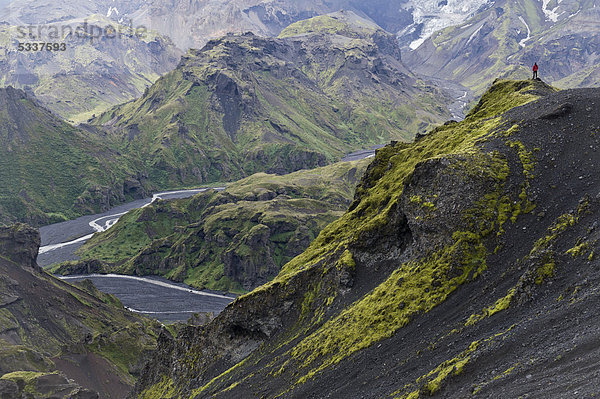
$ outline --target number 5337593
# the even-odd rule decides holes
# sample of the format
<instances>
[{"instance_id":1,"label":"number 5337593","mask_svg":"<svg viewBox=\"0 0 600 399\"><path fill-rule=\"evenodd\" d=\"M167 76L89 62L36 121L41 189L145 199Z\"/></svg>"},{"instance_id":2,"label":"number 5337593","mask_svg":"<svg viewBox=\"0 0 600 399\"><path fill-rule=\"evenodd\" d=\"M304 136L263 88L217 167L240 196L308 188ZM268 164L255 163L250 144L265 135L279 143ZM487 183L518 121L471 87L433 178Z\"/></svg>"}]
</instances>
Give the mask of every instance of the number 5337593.
<instances>
[{"instance_id":1,"label":"number 5337593","mask_svg":"<svg viewBox=\"0 0 600 399\"><path fill-rule=\"evenodd\" d=\"M67 47L65 43L36 42L32 43L18 43L18 48L17 46L18 51L34 52L39 51L65 51Z\"/></svg>"}]
</instances>

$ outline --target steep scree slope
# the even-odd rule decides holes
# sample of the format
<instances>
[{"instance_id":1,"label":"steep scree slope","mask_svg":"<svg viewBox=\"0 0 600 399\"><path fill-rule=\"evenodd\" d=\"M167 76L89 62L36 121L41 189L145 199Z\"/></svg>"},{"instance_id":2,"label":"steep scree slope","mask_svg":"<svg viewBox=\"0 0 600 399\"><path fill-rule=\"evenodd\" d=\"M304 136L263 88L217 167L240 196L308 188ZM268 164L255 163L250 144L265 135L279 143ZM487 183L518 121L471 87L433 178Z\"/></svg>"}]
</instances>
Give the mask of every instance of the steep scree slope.
<instances>
[{"instance_id":1,"label":"steep scree slope","mask_svg":"<svg viewBox=\"0 0 600 399\"><path fill-rule=\"evenodd\" d=\"M154 349L160 325L126 311L116 298L99 292L90 283L74 286L65 283L42 271L35 262L40 243L40 237L37 231L23 224L19 224L9 227L0 227L0 397L13 399L24 398L74 398L78 399L111 398L115 399L124 397L140 371L140 362Z\"/></svg>"},{"instance_id":2,"label":"steep scree slope","mask_svg":"<svg viewBox=\"0 0 600 399\"><path fill-rule=\"evenodd\" d=\"M581 89L558 92L538 81L497 81L464 121L441 126L412 144L394 143L379 151L357 190L356 199L346 215L326 228L304 253L287 264L275 280L238 299L205 328L189 328L175 339L163 334L156 355L148 365L130 397L217 398L277 397L314 398L382 397L415 398L436 395L440 397L585 397L597 392L598 338L598 229L600 180L595 172L600 161L600 89Z\"/></svg>"},{"instance_id":3,"label":"steep scree slope","mask_svg":"<svg viewBox=\"0 0 600 399\"><path fill-rule=\"evenodd\" d=\"M157 81L140 99L112 109L96 119L94 123L112 131L122 142L121 151L147 161L148 176L155 181L171 185L230 180L258 172L283 173L324 165L341 158L343 154L368 144L378 144L394 139L411 139L415 134L448 117L446 97L438 90L414 78L403 66L395 37L350 13L337 14L311 20L311 34L303 33L303 25L290 27L281 39L260 38L252 34L232 35L211 41L200 51L191 50L176 70Z\"/></svg>"}]
</instances>

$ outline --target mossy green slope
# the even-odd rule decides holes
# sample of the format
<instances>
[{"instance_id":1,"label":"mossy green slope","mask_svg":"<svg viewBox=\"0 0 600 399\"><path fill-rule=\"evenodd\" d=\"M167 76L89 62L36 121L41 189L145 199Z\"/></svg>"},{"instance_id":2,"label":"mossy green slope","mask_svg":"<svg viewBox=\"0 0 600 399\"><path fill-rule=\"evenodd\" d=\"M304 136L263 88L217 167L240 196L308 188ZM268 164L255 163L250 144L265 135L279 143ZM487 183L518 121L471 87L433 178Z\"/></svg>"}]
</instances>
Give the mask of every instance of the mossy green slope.
<instances>
[{"instance_id":1,"label":"mossy green slope","mask_svg":"<svg viewBox=\"0 0 600 399\"><path fill-rule=\"evenodd\" d=\"M86 130L72 126L63 122L19 90L10 88L0 90L0 222L23 221L36 225L62 221L84 213L100 211L125 200L144 195L145 189L132 165L119 157L117 152L110 148L105 137L94 129Z\"/></svg>"},{"instance_id":2,"label":"mossy green slope","mask_svg":"<svg viewBox=\"0 0 600 399\"><path fill-rule=\"evenodd\" d=\"M284 38L302 35L321 34L338 35L358 39L373 34L382 29L377 24L369 20L364 19L352 12L345 11L338 12L319 16L309 19L300 21L292 24L286 28L280 33L279 37Z\"/></svg>"},{"instance_id":3,"label":"mossy green slope","mask_svg":"<svg viewBox=\"0 0 600 399\"><path fill-rule=\"evenodd\" d=\"M137 100L110 110L93 122L108 129L121 140L121 151L145 160L150 178L164 185L187 185L207 182L232 180L258 172L287 173L304 168L312 168L339 160L345 153L372 144L379 144L394 139L409 140L432 124L439 123L447 116L444 94L410 75L401 63L399 50L392 35L378 30L360 36L316 33L277 39L260 38L251 34L227 36L210 42L201 50L190 50L176 70L160 79Z\"/></svg>"},{"instance_id":4,"label":"mossy green slope","mask_svg":"<svg viewBox=\"0 0 600 399\"><path fill-rule=\"evenodd\" d=\"M42 394L35 394L36 384L59 388L54 397L67 397L81 385L99 392L104 399L122 397L133 383L140 370L140 363L155 347L161 324L125 311L122 304L114 297L99 292L91 284L70 285L44 272L35 265L35 258L39 244L39 233L26 225L15 225L11 227L0 228L0 240L2 244L0 261L0 378L24 384L18 389L39 398L50 397L48 389ZM76 381L67 381L64 375Z\"/></svg>"},{"instance_id":5,"label":"mossy green slope","mask_svg":"<svg viewBox=\"0 0 600 399\"><path fill-rule=\"evenodd\" d=\"M287 263L275 280L238 299L207 327L162 347L135 389L138 398L162 391L165 397L207 397L240 398L249 392L262 397L310 397L314 395L416 398L436 394L464 397L473 394L473 386L495 388L485 375L500 366L507 376L517 369L520 382L526 381L524 369L544 371L543 348L536 346L525 354L519 340L534 332L536 339L548 333L544 323L571 310L563 303L555 306L557 289L545 283L551 279L566 289L579 278L570 272L573 256L594 259L590 237L584 237L599 204L563 189L545 196L542 192L554 179L581 172L567 167L552 169L552 151L566 151L566 145L584 149L597 144L595 121L588 121L576 142L558 135L557 123L569 123L571 107L555 107L569 97L573 104L579 92L560 93L539 81L497 81L462 123L447 123L412 144L399 143L380 149L358 188L355 201L346 214L326 228L304 253ZM573 118L587 114L585 101L581 101ZM518 305L535 300L539 294L546 301L532 307ZM505 341L515 345L508 355L502 355ZM557 280L558 258L562 263L562 283ZM579 333L564 327L565 337ZM580 92L582 98L593 97L593 92ZM557 314L538 311L547 307ZM518 386L509 391L518 397Z\"/></svg>"},{"instance_id":6,"label":"mossy green slope","mask_svg":"<svg viewBox=\"0 0 600 399\"><path fill-rule=\"evenodd\" d=\"M303 251L325 226L341 216L353 199L355 186L364 172L369 160L343 162L312 170L304 170L281 176L259 173L231 184L222 192L204 192L190 199L161 201L143 209L135 210L124 216L107 232L96 235L78 251L83 261L65 264L52 268L53 273L66 273L113 272L142 275L159 275L197 287L238 292L250 290L274 278L284 264Z\"/></svg>"}]
</instances>

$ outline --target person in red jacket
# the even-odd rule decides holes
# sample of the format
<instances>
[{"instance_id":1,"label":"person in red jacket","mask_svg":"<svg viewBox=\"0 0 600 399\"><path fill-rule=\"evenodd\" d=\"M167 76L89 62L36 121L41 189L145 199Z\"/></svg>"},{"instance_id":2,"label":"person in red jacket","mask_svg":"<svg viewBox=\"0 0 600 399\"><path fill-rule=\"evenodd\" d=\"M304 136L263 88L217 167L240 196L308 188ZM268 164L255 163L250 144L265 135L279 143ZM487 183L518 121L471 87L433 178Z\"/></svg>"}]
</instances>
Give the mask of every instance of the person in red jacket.
<instances>
[{"instance_id":1,"label":"person in red jacket","mask_svg":"<svg viewBox=\"0 0 600 399\"><path fill-rule=\"evenodd\" d=\"M537 79L538 77L538 67L537 63L534 63L532 70L533 70L533 79Z\"/></svg>"}]
</instances>

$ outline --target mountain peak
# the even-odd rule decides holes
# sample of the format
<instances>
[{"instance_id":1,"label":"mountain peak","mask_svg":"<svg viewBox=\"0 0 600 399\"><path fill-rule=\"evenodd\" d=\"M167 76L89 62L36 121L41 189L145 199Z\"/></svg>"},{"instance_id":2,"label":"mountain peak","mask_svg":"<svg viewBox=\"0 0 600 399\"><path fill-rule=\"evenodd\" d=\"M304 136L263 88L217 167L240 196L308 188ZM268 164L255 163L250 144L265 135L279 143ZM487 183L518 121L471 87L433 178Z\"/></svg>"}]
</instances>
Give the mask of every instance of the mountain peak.
<instances>
[{"instance_id":1,"label":"mountain peak","mask_svg":"<svg viewBox=\"0 0 600 399\"><path fill-rule=\"evenodd\" d=\"M340 11L300 21L292 24L282 31L279 37L282 38L313 34L331 34L343 36L351 38L363 38L382 30L378 25L371 21L361 17L352 11L342 10Z\"/></svg>"},{"instance_id":2,"label":"mountain peak","mask_svg":"<svg viewBox=\"0 0 600 399\"><path fill-rule=\"evenodd\" d=\"M26 97L26 95L22 90L14 88L14 87L9 85L9 86L1 88L0 89L0 98L8 98L21 99Z\"/></svg>"},{"instance_id":3,"label":"mountain peak","mask_svg":"<svg viewBox=\"0 0 600 399\"><path fill-rule=\"evenodd\" d=\"M477 105L468 113L467 118L493 117L498 115L516 106L524 104L542 97L557 92L555 88L538 79L533 80L518 80L496 79L488 90L484 94Z\"/></svg>"}]
</instances>

